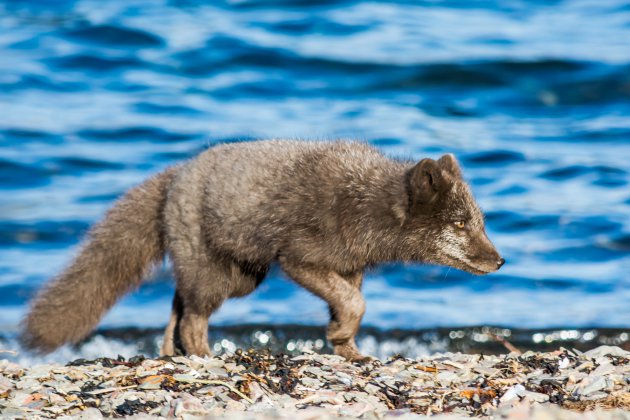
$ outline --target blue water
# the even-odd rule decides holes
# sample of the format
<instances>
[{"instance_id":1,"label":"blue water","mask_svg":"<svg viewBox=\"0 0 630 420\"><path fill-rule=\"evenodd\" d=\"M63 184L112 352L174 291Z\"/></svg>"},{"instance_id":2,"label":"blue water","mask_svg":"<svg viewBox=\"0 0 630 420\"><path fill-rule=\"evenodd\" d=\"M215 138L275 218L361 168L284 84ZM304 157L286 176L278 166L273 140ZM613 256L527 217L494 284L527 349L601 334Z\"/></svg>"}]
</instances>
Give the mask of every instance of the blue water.
<instances>
[{"instance_id":1,"label":"blue water","mask_svg":"<svg viewBox=\"0 0 630 420\"><path fill-rule=\"evenodd\" d=\"M442 267L391 264L368 273L364 289L369 306L363 323L383 328L418 328L491 324L523 328L566 327L630 327L630 8L626 1L423 1L216 1L96 1L0 2L0 331L15 331L29 296L71 260L84 233L124 191L146 177L217 142L261 138L360 138L395 156L421 158L453 151L459 158L487 217L488 232L508 262L498 273L481 277ZM275 272L252 296L227 303L212 319L217 324L264 323L326 324L328 314L325 305ZM101 324L107 326L160 326L166 324L173 287L167 265L157 278L120 302Z\"/></svg>"}]
</instances>

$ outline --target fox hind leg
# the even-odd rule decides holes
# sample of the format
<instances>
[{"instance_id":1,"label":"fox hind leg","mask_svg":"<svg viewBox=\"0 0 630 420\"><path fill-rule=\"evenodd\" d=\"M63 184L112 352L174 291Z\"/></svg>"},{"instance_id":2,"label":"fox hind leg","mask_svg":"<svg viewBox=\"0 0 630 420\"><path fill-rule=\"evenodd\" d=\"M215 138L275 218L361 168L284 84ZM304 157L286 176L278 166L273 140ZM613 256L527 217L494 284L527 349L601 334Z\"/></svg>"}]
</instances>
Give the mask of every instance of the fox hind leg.
<instances>
[{"instance_id":1,"label":"fox hind leg","mask_svg":"<svg viewBox=\"0 0 630 420\"><path fill-rule=\"evenodd\" d=\"M215 257L210 254L205 254L202 264L198 259L196 264L186 262L180 265L176 256L173 256L177 288L173 303L173 307L169 321L165 331L163 344L161 350L161 355L192 354L203 356L212 354L208 342L208 320L212 313L217 310L227 298L244 296L255 290L265 277L268 267L251 264L244 264L224 258Z\"/></svg>"},{"instance_id":2,"label":"fox hind leg","mask_svg":"<svg viewBox=\"0 0 630 420\"><path fill-rule=\"evenodd\" d=\"M182 346L179 328L179 324L181 320L183 309L182 299L181 298L178 291L176 290L173 300L171 315L164 334L163 341L160 352L160 356L172 356L184 354L185 352Z\"/></svg>"},{"instance_id":3,"label":"fox hind leg","mask_svg":"<svg viewBox=\"0 0 630 420\"><path fill-rule=\"evenodd\" d=\"M161 351L161 355L174 355L179 353L203 356L211 354L208 342L208 320L211 314L218 309L229 295L230 279L229 273L220 261L209 252L199 237L182 237L171 235L169 243L169 251L173 264L173 268L176 284L176 290L171 315L164 335L164 339Z\"/></svg>"},{"instance_id":4,"label":"fox hind leg","mask_svg":"<svg viewBox=\"0 0 630 420\"><path fill-rule=\"evenodd\" d=\"M166 329L162 353L166 355L171 355L179 353L203 356L212 354L208 342L208 320L212 313L217 310L229 295L230 278L220 265L208 258L202 263L197 259L196 263L192 261L183 264L179 264L174 256L176 284L176 293L173 303L173 307L169 323Z\"/></svg>"},{"instance_id":5,"label":"fox hind leg","mask_svg":"<svg viewBox=\"0 0 630 420\"><path fill-rule=\"evenodd\" d=\"M170 356L192 354L203 356L212 354L208 345L208 319L212 313L206 315L204 314L213 310L209 308L203 311L198 311L185 309L185 304L178 290L176 290L172 307L171 315L164 334L163 343L160 352L160 356ZM215 309L217 309L220 304L218 304Z\"/></svg>"}]
</instances>

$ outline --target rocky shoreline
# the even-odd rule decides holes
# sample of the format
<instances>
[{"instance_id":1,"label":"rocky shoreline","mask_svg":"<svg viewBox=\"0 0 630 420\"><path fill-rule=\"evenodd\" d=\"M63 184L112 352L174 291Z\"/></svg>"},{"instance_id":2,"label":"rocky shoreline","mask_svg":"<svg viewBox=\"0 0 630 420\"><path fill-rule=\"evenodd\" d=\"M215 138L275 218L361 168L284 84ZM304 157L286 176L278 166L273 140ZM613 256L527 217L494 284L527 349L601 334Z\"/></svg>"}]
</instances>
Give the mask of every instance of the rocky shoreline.
<instances>
[{"instance_id":1,"label":"rocky shoreline","mask_svg":"<svg viewBox=\"0 0 630 420\"><path fill-rule=\"evenodd\" d=\"M452 418L484 417L519 418L609 418L630 419L630 352L614 346L602 346L583 353L577 350L560 349L549 353L529 352L495 356L455 353L440 353L416 359L397 357L360 364L351 364L336 356L307 353L296 356L271 354L262 350L237 351L233 354L207 358L185 357L150 359L142 357L87 360L79 359L64 365L50 364L26 367L4 360L0 360L0 413L2 418L62 418L136 417L188 418L203 417L236 418L385 418L436 415Z\"/></svg>"}]
</instances>

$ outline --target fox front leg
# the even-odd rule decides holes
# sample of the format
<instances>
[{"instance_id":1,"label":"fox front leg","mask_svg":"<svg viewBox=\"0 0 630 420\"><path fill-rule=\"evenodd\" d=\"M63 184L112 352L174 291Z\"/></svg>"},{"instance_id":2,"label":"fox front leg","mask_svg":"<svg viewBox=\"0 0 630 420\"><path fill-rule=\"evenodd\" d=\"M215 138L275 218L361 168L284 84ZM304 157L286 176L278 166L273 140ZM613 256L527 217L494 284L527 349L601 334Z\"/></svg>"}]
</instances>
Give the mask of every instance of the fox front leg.
<instances>
[{"instance_id":1,"label":"fox front leg","mask_svg":"<svg viewBox=\"0 0 630 420\"><path fill-rule=\"evenodd\" d=\"M334 353L343 357L350 361L356 361L363 362L371 359L360 354L355 342L355 337L359 329L361 320L365 311L365 302L360 290L362 279L362 272L348 276L342 276L335 272L326 270L316 267L293 264L285 258L281 258L280 261L283 269L292 279L305 288L328 303L331 317L327 332L327 338L334 347Z\"/></svg>"}]
</instances>

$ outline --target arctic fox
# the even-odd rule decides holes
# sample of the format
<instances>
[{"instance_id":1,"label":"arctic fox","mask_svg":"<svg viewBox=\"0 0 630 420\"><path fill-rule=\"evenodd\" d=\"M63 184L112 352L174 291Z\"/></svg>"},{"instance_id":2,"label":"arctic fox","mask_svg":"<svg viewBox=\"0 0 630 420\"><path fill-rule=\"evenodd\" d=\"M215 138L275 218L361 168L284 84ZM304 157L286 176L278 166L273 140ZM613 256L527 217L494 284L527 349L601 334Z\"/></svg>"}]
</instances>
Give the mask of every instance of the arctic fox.
<instances>
[{"instance_id":1,"label":"arctic fox","mask_svg":"<svg viewBox=\"0 0 630 420\"><path fill-rule=\"evenodd\" d=\"M178 353L202 355L211 354L208 342L208 318L227 298L248 295L263 281L271 264L277 263L291 279L328 303L331 317L326 336L337 354L356 362L364 359L354 341L365 309L361 288L365 268L389 261L423 262L451 266L479 275L496 271L505 263L486 235L483 216L462 176L456 158L449 153L436 161L428 158L415 162L390 159L371 146L357 142L309 142L272 140L216 145L186 163L169 168L127 192L92 230L74 262L36 296L24 323L23 342L28 348L48 352L68 342L77 343L94 328L102 316L120 297L139 285L152 267L169 254L173 264L176 287L171 316L166 329L161 353L168 356Z\"/></svg>"}]
</instances>

